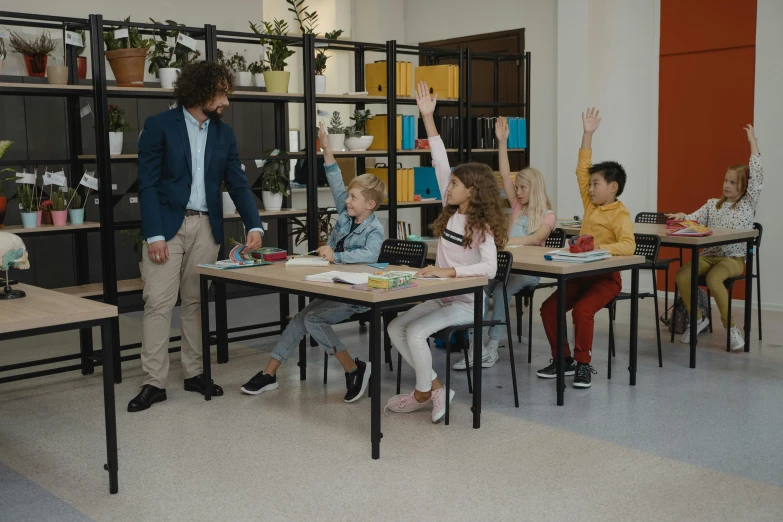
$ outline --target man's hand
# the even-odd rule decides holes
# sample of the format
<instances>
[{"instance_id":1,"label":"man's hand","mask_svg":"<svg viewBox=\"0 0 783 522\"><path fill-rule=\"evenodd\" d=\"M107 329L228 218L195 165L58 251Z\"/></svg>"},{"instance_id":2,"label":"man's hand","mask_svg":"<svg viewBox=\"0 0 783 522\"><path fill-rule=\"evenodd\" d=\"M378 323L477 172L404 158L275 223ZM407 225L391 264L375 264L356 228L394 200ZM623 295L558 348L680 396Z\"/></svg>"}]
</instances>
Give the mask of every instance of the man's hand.
<instances>
[{"instance_id":1,"label":"man's hand","mask_svg":"<svg viewBox=\"0 0 783 522\"><path fill-rule=\"evenodd\" d=\"M496 122L495 129L499 147L505 147L510 133L506 117L498 117Z\"/></svg>"},{"instance_id":2,"label":"man's hand","mask_svg":"<svg viewBox=\"0 0 783 522\"><path fill-rule=\"evenodd\" d=\"M246 245L242 252L243 253L248 253L256 250L262 246L262 236L260 232L256 231L251 231L247 236Z\"/></svg>"},{"instance_id":3,"label":"man's hand","mask_svg":"<svg viewBox=\"0 0 783 522\"><path fill-rule=\"evenodd\" d=\"M317 249L317 254L322 257L333 263L335 262L334 257L334 252L332 248L327 245L325 245Z\"/></svg>"},{"instance_id":4,"label":"man's hand","mask_svg":"<svg viewBox=\"0 0 783 522\"><path fill-rule=\"evenodd\" d=\"M424 277L432 277L441 278L456 277L456 270L453 268L438 268L432 265L428 265L414 275L415 278Z\"/></svg>"},{"instance_id":5,"label":"man's hand","mask_svg":"<svg viewBox=\"0 0 783 522\"><path fill-rule=\"evenodd\" d=\"M664 215L667 219L677 221L681 221L686 219L686 214L684 213L668 213Z\"/></svg>"},{"instance_id":6,"label":"man's hand","mask_svg":"<svg viewBox=\"0 0 783 522\"><path fill-rule=\"evenodd\" d=\"M166 241L160 240L148 244L148 255L150 259L153 263L159 264L163 264L167 261L169 257L169 253Z\"/></svg>"},{"instance_id":7,"label":"man's hand","mask_svg":"<svg viewBox=\"0 0 783 522\"><path fill-rule=\"evenodd\" d=\"M420 81L416 90L416 101L422 118L433 115L434 113L437 102L438 94L435 93L434 97L430 97L429 88L426 82Z\"/></svg>"}]
</instances>

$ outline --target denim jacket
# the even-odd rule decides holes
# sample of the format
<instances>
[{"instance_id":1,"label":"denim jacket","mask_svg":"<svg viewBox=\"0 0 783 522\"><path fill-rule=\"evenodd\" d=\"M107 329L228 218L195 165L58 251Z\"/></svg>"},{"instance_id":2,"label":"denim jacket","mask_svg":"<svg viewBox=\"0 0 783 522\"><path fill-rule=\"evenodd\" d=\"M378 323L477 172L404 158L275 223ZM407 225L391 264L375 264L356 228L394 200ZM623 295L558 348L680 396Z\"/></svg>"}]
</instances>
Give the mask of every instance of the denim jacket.
<instances>
[{"instance_id":1,"label":"denim jacket","mask_svg":"<svg viewBox=\"0 0 783 522\"><path fill-rule=\"evenodd\" d=\"M335 163L330 165L325 165L325 171L334 199L338 215L337 221L326 245L334 249L339 240L348 235L344 243L344 252L334 254L335 264L357 264L372 263L377 262L384 239L384 228L373 212L351 233L350 229L354 219L348 215L346 208L347 191L338 165Z\"/></svg>"}]
</instances>

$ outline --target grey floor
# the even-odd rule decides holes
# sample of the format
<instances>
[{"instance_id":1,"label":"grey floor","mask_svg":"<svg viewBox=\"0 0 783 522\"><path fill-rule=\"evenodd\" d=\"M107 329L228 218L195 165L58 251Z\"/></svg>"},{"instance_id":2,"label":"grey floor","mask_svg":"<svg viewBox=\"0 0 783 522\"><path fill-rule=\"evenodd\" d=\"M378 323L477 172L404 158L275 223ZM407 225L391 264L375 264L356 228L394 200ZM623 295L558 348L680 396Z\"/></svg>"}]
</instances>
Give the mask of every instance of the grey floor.
<instances>
[{"instance_id":1,"label":"grey floor","mask_svg":"<svg viewBox=\"0 0 783 522\"><path fill-rule=\"evenodd\" d=\"M370 460L369 400L343 404L344 380L336 361L330 361L328 385L321 381L323 359L317 347L309 351L309 380L300 382L295 360L280 372L281 389L256 397L241 396L237 388L266 364L273 337L232 346L230 364L213 366L215 380L226 388L226 395L208 403L183 389L176 355L166 401L143 413L129 414L124 408L144 379L138 361L124 363L125 381L116 387L120 454L120 494L109 496L105 460L100 372L88 377L67 374L3 385L0 395L0 465L0 520L184 520L198 517L216 520L343 520L347 518L402 520L437 517L452 520L561 520L574 517L591 520L783 520L783 454L780 450L783 430L783 330L780 313L764 313L765 341L754 340L750 353L725 353L724 329L700 336L697 369L688 369L688 346L664 342L664 368L657 365L652 305L648 300L641 305L638 385L628 386L627 341L619 339L612 380L606 380L607 316L600 313L596 327L594 388L587 390L567 389L565 407L555 407L554 382L537 379L533 373L550 359L539 319L534 320L533 365L526 364L526 343L515 343L521 408L514 408L506 350L495 367L484 370L482 429L473 431L465 375L455 372L456 393L451 426L432 425L426 411L407 415L384 414L380 461ZM1 363L76 351L78 336L68 334L2 344ZM231 326L272 319L277 312L276 296L231 301ZM354 323L338 327L352 353L365 359L367 338ZM139 315L122 317L123 343L139 339ZM384 369L383 402L394 393L394 377ZM619 333L628 332L627 306L617 313ZM403 366L403 389L410 390L414 381L411 368ZM435 349L436 370L443 371L445 353Z\"/></svg>"}]
</instances>

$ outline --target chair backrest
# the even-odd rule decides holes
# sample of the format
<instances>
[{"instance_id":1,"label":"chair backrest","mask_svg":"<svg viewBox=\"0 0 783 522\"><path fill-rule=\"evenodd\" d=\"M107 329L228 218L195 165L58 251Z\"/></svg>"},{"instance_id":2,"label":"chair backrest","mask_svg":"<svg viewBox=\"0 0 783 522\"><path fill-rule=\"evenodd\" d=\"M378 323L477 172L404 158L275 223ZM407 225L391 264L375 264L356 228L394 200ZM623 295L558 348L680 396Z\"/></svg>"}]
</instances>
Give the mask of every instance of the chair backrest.
<instances>
[{"instance_id":1,"label":"chair backrest","mask_svg":"<svg viewBox=\"0 0 783 522\"><path fill-rule=\"evenodd\" d=\"M761 241L763 232L763 227L760 223L756 222L754 222L753 226L755 230L759 231L758 232L758 235L755 240L756 248L760 248Z\"/></svg>"},{"instance_id":2,"label":"chair backrest","mask_svg":"<svg viewBox=\"0 0 783 522\"><path fill-rule=\"evenodd\" d=\"M550 234L545 241L545 247L552 248L563 248L565 245L565 230L558 228L552 230Z\"/></svg>"},{"instance_id":3,"label":"chair backrest","mask_svg":"<svg viewBox=\"0 0 783 522\"><path fill-rule=\"evenodd\" d=\"M495 277L493 279L506 285L511 271L513 261L513 257L511 253L507 251L499 251L497 255L497 268Z\"/></svg>"},{"instance_id":4,"label":"chair backrest","mask_svg":"<svg viewBox=\"0 0 783 522\"><path fill-rule=\"evenodd\" d=\"M661 238L657 235L651 234L640 234L636 233L635 235L636 248L634 254L642 256L653 262L657 262L657 260L661 242Z\"/></svg>"},{"instance_id":5,"label":"chair backrest","mask_svg":"<svg viewBox=\"0 0 783 522\"><path fill-rule=\"evenodd\" d=\"M636 215L635 220L636 223L653 224L667 224L667 219L664 213L648 212L641 212Z\"/></svg>"},{"instance_id":6,"label":"chair backrest","mask_svg":"<svg viewBox=\"0 0 783 522\"><path fill-rule=\"evenodd\" d=\"M405 265L414 268L422 268L426 266L428 248L426 242L413 241L394 239L386 239L382 245L380 254L378 260L379 263L388 263L394 265Z\"/></svg>"}]
</instances>

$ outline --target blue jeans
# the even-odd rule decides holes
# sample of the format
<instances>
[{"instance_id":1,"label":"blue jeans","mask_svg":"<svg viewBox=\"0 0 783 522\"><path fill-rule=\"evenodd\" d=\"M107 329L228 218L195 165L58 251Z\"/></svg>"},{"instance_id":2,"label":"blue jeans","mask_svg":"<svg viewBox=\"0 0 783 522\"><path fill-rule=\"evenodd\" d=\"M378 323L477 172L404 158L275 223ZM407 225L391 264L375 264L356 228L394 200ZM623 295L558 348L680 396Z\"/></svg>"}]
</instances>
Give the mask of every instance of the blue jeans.
<instances>
[{"instance_id":1,"label":"blue jeans","mask_svg":"<svg viewBox=\"0 0 783 522\"><path fill-rule=\"evenodd\" d=\"M334 302L318 299L314 299L291 320L272 352L271 356L282 363L287 360L303 338L309 333L329 355L346 350L340 339L331 327L357 313L366 312L370 308Z\"/></svg>"},{"instance_id":2,"label":"blue jeans","mask_svg":"<svg viewBox=\"0 0 783 522\"><path fill-rule=\"evenodd\" d=\"M491 320L506 321L505 307L503 301L503 285L497 281L493 280L485 288L485 293L492 296L493 304L493 310ZM526 275L510 274L507 286L507 292L508 302L510 303L514 295L525 287L537 285L540 281L540 277ZM503 337L505 329L504 325L497 325L489 328L489 339L498 341ZM488 299L485 299L485 303L484 315L486 320L488 309Z\"/></svg>"}]
</instances>

